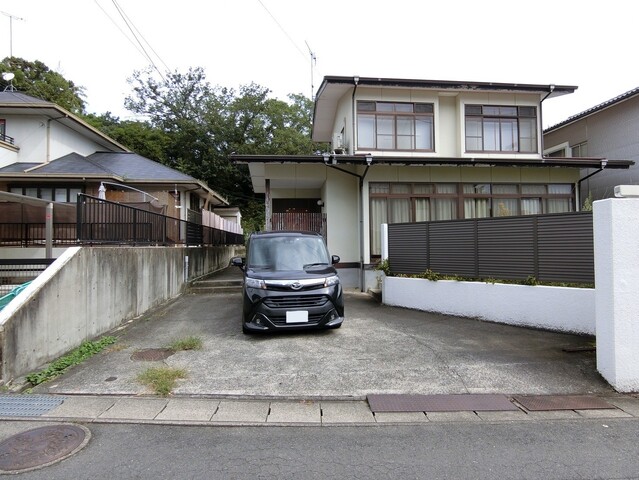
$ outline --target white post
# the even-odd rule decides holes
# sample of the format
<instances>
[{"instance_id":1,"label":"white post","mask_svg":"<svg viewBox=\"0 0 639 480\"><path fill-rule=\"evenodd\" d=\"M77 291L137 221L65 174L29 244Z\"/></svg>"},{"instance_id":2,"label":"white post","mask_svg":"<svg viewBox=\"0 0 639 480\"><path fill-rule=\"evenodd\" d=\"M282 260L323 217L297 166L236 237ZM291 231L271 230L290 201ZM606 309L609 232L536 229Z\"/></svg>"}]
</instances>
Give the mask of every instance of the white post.
<instances>
[{"instance_id":1,"label":"white post","mask_svg":"<svg viewBox=\"0 0 639 480\"><path fill-rule=\"evenodd\" d=\"M381 259L382 261L388 259L389 254L388 253L388 224L381 224Z\"/></svg>"},{"instance_id":2,"label":"white post","mask_svg":"<svg viewBox=\"0 0 639 480\"><path fill-rule=\"evenodd\" d=\"M596 290L595 294L597 369L602 375L618 392L639 392L639 314L639 198L612 198L594 202L593 206Z\"/></svg>"}]
</instances>

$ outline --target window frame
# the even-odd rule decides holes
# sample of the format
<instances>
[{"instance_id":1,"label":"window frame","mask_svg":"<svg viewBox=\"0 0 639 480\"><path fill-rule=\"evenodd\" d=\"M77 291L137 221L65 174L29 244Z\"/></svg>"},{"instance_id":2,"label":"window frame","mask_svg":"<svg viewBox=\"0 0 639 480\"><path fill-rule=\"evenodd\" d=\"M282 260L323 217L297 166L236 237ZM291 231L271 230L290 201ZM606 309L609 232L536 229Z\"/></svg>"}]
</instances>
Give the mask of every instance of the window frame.
<instances>
[{"instance_id":1,"label":"window frame","mask_svg":"<svg viewBox=\"0 0 639 480\"><path fill-rule=\"evenodd\" d=\"M71 193L85 193L85 189L84 186L72 185L38 184L24 184L14 185L9 184L8 192L15 193L15 190L20 190L22 195L59 203L76 203L76 198L71 198ZM66 191L66 201L62 202L56 200L57 196L62 191ZM28 190L36 190L36 196L26 194ZM51 194L49 199L49 196L43 197L43 191Z\"/></svg>"},{"instance_id":2,"label":"window frame","mask_svg":"<svg viewBox=\"0 0 639 480\"><path fill-rule=\"evenodd\" d=\"M464 147L466 153L531 154L539 153L539 140L538 111L537 106L516 105L499 105L465 104L464 109L465 142ZM527 150L522 146L529 144L533 145L535 149ZM511 134L511 142L507 143L507 133ZM478 148L470 148L472 140ZM534 136L525 135L528 131L534 132ZM521 128L525 121L528 128ZM491 136L493 140L492 144L488 143ZM514 145L509 150L508 145Z\"/></svg>"},{"instance_id":3,"label":"window frame","mask_svg":"<svg viewBox=\"0 0 639 480\"><path fill-rule=\"evenodd\" d=\"M412 152L435 152L435 104L431 102L390 102L371 100L358 100L356 109L357 121L357 150ZM417 148L421 134L421 121L429 133L425 136L430 144L430 148ZM367 133L371 141L370 145L362 143L363 133ZM399 144L405 143L407 138L411 148L398 148ZM405 129L398 126L402 123L410 128L410 133L405 133ZM380 140L389 140L388 144L380 146ZM364 128L363 120L368 120L368 127ZM380 132L384 126L390 130ZM367 128L373 128L369 133Z\"/></svg>"}]
</instances>

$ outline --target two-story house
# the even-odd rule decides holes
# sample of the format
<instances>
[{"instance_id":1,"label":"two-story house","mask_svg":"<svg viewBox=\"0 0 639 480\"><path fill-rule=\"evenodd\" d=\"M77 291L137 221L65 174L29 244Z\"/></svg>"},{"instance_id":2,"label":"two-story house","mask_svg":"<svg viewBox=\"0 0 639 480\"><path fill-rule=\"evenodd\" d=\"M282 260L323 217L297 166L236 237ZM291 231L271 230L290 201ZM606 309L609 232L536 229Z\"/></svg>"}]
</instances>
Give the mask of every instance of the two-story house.
<instances>
[{"instance_id":1,"label":"two-story house","mask_svg":"<svg viewBox=\"0 0 639 480\"><path fill-rule=\"evenodd\" d=\"M550 157L597 156L628 159L637 162L639 158L639 142L637 133L639 129L639 88L635 88L609 100L568 118L544 131L545 154ZM614 187L618 185L639 184L639 165L634 165L628 170L609 170L601 172L597 169L583 170L580 192L582 205L589 196L592 201L614 197Z\"/></svg>"},{"instance_id":2,"label":"two-story house","mask_svg":"<svg viewBox=\"0 0 639 480\"><path fill-rule=\"evenodd\" d=\"M266 229L274 228L272 217L283 212L321 210L325 214L327 242L331 252L341 256L340 273L345 284L363 289L376 284L375 272L369 270L382 254L380 225L390 223L538 214L575 211L578 207L581 168L629 168L629 161L578 157L543 157L542 104L549 99L574 92L574 86L441 81L330 76L324 78L315 99L312 138L318 142L330 142L331 150L314 156L283 156L235 155L235 162L248 163L255 191L266 194Z\"/></svg>"},{"instance_id":3,"label":"two-story house","mask_svg":"<svg viewBox=\"0 0 639 480\"><path fill-rule=\"evenodd\" d=\"M227 200L201 181L133 152L58 105L14 91L0 92L0 191L62 203L74 203L79 192L97 197L102 196L108 200L143 206L183 220L190 220L188 213L228 206ZM239 213L237 209L231 212L227 208L224 215L233 217L239 224Z\"/></svg>"}]
</instances>

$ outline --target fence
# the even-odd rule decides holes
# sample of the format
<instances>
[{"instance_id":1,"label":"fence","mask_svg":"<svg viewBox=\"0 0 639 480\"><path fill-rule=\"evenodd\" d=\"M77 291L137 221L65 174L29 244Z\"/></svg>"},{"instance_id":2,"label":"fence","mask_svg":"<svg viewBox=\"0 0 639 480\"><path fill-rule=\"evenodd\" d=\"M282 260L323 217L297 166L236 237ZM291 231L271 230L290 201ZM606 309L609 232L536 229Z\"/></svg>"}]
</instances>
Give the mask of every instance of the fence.
<instances>
[{"instance_id":1,"label":"fence","mask_svg":"<svg viewBox=\"0 0 639 480\"><path fill-rule=\"evenodd\" d=\"M392 274L417 274L429 269L438 273L465 277L522 280L532 276L541 281L594 283L593 221L591 212L570 213L462 220L393 224L388 225L389 262Z\"/></svg>"},{"instance_id":2,"label":"fence","mask_svg":"<svg viewBox=\"0 0 639 480\"><path fill-rule=\"evenodd\" d=\"M326 238L326 215L321 213L272 213L272 230L276 231L283 230L296 230L309 231L319 233Z\"/></svg>"},{"instance_id":3,"label":"fence","mask_svg":"<svg viewBox=\"0 0 639 480\"><path fill-rule=\"evenodd\" d=\"M77 234L78 242L85 244L120 244L143 245L169 245L173 244L194 245L236 245L244 243L244 238L242 234L222 231L214 228L204 226L199 223L186 221L148 211L86 195L80 193L77 204Z\"/></svg>"},{"instance_id":4,"label":"fence","mask_svg":"<svg viewBox=\"0 0 639 480\"><path fill-rule=\"evenodd\" d=\"M48 267L55 259L42 259L0 259L0 296L4 295L8 293L17 286L34 279Z\"/></svg>"}]
</instances>

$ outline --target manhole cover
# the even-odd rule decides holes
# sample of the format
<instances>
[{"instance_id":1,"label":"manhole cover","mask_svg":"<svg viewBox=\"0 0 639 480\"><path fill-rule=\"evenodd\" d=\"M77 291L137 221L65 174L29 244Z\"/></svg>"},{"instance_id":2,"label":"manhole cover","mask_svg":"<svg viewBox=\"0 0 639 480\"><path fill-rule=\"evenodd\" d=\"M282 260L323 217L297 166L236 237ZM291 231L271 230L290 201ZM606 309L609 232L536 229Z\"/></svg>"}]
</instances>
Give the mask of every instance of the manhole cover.
<instances>
[{"instance_id":1,"label":"manhole cover","mask_svg":"<svg viewBox=\"0 0 639 480\"><path fill-rule=\"evenodd\" d=\"M90 431L83 426L69 425L56 425L37 428L10 437L0 443L0 473L18 473L50 465L60 461L78 452L88 443L90 436Z\"/></svg>"},{"instance_id":2,"label":"manhole cover","mask_svg":"<svg viewBox=\"0 0 639 480\"><path fill-rule=\"evenodd\" d=\"M141 361L158 361L163 360L174 354L174 351L170 349L166 348L157 348L155 349L151 349L141 350L133 353L131 357L132 360Z\"/></svg>"}]
</instances>

